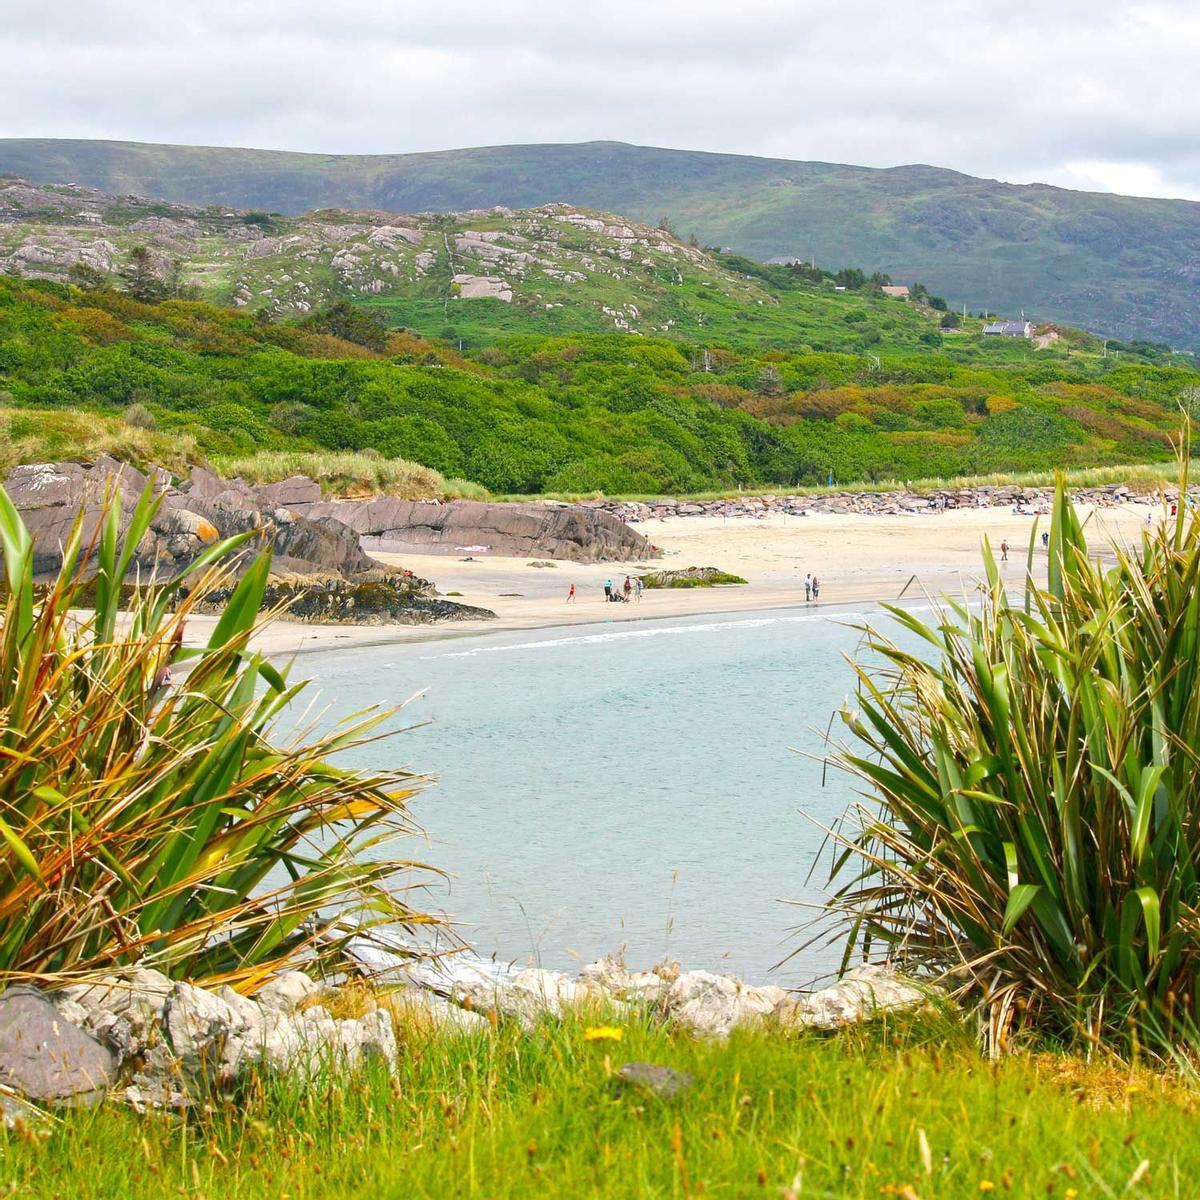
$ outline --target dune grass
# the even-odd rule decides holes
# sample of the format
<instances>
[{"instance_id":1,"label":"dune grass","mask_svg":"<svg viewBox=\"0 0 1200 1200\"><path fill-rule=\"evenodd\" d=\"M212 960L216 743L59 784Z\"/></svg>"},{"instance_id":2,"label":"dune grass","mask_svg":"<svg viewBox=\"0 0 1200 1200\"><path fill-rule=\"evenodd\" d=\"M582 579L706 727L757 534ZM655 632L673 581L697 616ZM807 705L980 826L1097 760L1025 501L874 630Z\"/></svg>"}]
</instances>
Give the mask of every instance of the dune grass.
<instances>
[{"instance_id":1,"label":"dune grass","mask_svg":"<svg viewBox=\"0 0 1200 1200\"><path fill-rule=\"evenodd\" d=\"M440 499L483 499L488 495L485 488L464 480L448 480L435 470L403 459L386 458L376 452L335 452L261 451L249 456L213 458L213 467L227 477L239 476L252 485L272 483L297 475L305 475L319 483L324 494L333 497L358 497L382 495L411 500Z\"/></svg>"},{"instance_id":2,"label":"dune grass","mask_svg":"<svg viewBox=\"0 0 1200 1200\"><path fill-rule=\"evenodd\" d=\"M394 1075L373 1068L355 1078L257 1080L243 1095L182 1121L143 1118L115 1106L65 1113L46 1138L24 1132L0 1136L0 1182L23 1197L138 1200L174 1196L237 1200L484 1197L903 1197L1032 1196L1194 1196L1200 1175L1200 1141L1194 1137L1198 1092L1185 1078L1135 1067L1028 1053L989 1064L958 1021L928 1016L832 1036L739 1032L727 1043L699 1042L639 1018L618 1022L619 1040L589 1040L583 1021L547 1024L528 1035L509 1027L458 1038L424 1029L402 1030L400 1063ZM690 1073L694 1086L671 1101L616 1089L612 1075L626 1061L651 1061Z\"/></svg>"},{"instance_id":3,"label":"dune grass","mask_svg":"<svg viewBox=\"0 0 1200 1200\"><path fill-rule=\"evenodd\" d=\"M152 429L129 423L121 418L73 409L60 410L0 408L0 469L6 470L18 464L57 461L68 457L93 460L104 453L139 467L161 466L176 473L185 474L203 458L191 433Z\"/></svg>"}]
</instances>

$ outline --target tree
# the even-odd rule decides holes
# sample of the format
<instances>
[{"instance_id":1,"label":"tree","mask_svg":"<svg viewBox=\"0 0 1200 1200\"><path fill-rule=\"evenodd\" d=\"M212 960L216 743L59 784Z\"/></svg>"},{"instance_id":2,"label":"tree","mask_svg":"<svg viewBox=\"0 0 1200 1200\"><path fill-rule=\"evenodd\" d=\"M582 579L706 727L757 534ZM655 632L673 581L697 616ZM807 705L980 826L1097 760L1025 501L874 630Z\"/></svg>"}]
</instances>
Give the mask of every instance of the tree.
<instances>
[{"instance_id":1,"label":"tree","mask_svg":"<svg viewBox=\"0 0 1200 1200\"><path fill-rule=\"evenodd\" d=\"M81 261L72 265L68 273L69 281L75 286L86 292L102 291L110 286L110 278L108 274L89 264Z\"/></svg>"},{"instance_id":2,"label":"tree","mask_svg":"<svg viewBox=\"0 0 1200 1200\"><path fill-rule=\"evenodd\" d=\"M169 293L168 286L160 273L150 250L145 245L133 247L130 251L126 264L119 273L124 283L124 291L136 300L151 304L157 303L166 298Z\"/></svg>"},{"instance_id":3,"label":"tree","mask_svg":"<svg viewBox=\"0 0 1200 1200\"><path fill-rule=\"evenodd\" d=\"M386 347L387 329L371 315L342 299L311 313L302 323L302 327L331 335L378 352L383 352Z\"/></svg>"},{"instance_id":4,"label":"tree","mask_svg":"<svg viewBox=\"0 0 1200 1200\"><path fill-rule=\"evenodd\" d=\"M961 323L960 317L957 313L950 311L945 312L940 321L940 327L943 329L956 329L960 327Z\"/></svg>"}]
</instances>

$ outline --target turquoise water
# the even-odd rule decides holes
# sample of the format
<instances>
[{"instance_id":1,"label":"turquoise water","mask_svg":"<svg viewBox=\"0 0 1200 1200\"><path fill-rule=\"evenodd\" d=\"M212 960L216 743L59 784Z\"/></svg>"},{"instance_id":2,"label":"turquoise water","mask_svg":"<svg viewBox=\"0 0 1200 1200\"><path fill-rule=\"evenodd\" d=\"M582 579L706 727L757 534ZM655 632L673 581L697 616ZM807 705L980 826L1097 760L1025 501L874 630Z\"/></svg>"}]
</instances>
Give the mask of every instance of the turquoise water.
<instances>
[{"instance_id":1,"label":"turquoise water","mask_svg":"<svg viewBox=\"0 0 1200 1200\"><path fill-rule=\"evenodd\" d=\"M434 888L427 901L456 917L461 932L483 953L564 970L623 947L630 965L647 966L667 954L690 967L729 971L757 981L805 983L836 964L837 952L812 950L770 971L803 941L814 914L783 900L818 902L825 893L823 866L806 882L824 836L817 823L834 821L853 797L852 782L804 756L819 752L830 717L854 686L844 654L854 652L860 635L844 625L873 615L866 612L809 609L491 635L305 655L294 668L340 714L374 703L393 705L421 691L403 716L427 724L350 756L361 766L406 766L438 775L438 784L414 803L431 844L403 850L452 872L452 881Z\"/></svg>"}]
</instances>

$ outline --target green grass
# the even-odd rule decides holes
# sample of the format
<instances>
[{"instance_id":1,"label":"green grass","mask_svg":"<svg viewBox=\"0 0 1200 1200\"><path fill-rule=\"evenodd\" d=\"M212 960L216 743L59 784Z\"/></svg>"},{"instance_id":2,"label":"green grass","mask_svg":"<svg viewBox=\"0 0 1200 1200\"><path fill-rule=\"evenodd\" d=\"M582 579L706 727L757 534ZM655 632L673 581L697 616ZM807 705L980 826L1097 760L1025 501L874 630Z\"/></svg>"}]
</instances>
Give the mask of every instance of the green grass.
<instances>
[{"instance_id":1,"label":"green grass","mask_svg":"<svg viewBox=\"0 0 1200 1200\"><path fill-rule=\"evenodd\" d=\"M407 1034L395 1077L375 1069L353 1080L269 1081L184 1122L137 1116L116 1107L66 1113L47 1139L10 1134L0 1142L0 1177L19 1197L136 1200L175 1196L238 1200L484 1197L839 1197L918 1196L925 1200L998 1194L1032 1197L1194 1196L1200 1176L1195 1085L1159 1072L1025 1053L990 1064L974 1048L960 1025L935 1019L827 1036L739 1033L726 1044L699 1042L637 1019L620 1022L623 1041L587 1041L580 1021L455 1039L424 1030ZM695 1086L671 1102L614 1091L610 1073L626 1061L660 1062L695 1076Z\"/></svg>"},{"instance_id":2,"label":"green grass","mask_svg":"<svg viewBox=\"0 0 1200 1200\"><path fill-rule=\"evenodd\" d=\"M383 495L412 500L435 499L483 499L487 490L463 480L446 480L439 472L406 460L385 458L377 452L340 452L259 451L248 456L215 456L212 465L227 477L240 477L252 485L273 483L297 475L304 475L319 483L324 494L339 497Z\"/></svg>"}]
</instances>

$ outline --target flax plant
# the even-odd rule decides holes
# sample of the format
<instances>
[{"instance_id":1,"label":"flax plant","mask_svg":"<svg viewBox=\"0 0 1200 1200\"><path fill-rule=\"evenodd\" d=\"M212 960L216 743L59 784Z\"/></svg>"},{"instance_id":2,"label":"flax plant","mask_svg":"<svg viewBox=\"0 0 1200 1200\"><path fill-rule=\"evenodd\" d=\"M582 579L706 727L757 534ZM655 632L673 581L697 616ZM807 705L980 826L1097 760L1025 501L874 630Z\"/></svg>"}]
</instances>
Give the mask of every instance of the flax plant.
<instances>
[{"instance_id":1,"label":"flax plant","mask_svg":"<svg viewBox=\"0 0 1200 1200\"><path fill-rule=\"evenodd\" d=\"M842 715L852 736L834 757L866 786L866 799L836 831L834 911L849 923L848 955L883 947L903 967L950 982L960 996L979 1003L993 1050L1019 1030L1120 1049L1193 1047L1200 1007L1200 520L1187 504L1142 535L1140 548L1111 547L1107 565L1093 554L1060 478L1053 507L1044 584L1034 577L1036 535L1032 534L1023 599L1010 601L999 566L984 543L985 579L977 603L945 601L930 622L894 606L889 611L907 632L906 647L873 630L865 630L870 662L857 664L858 696ZM1180 464L1180 496L1187 495L1187 455Z\"/></svg>"},{"instance_id":2,"label":"flax plant","mask_svg":"<svg viewBox=\"0 0 1200 1200\"><path fill-rule=\"evenodd\" d=\"M214 587L231 583L236 556L248 554L245 534L211 546L180 576L130 589L126 578L159 503L149 490L129 512L112 500L87 540L80 520L66 543L59 575L43 588L35 587L31 538L9 498L0 489L0 536L7 592L0 642L0 979L84 976L141 960L179 977L231 983L248 991L284 962L316 968L336 953L348 935L382 923L411 930L430 921L407 902L417 865L379 855L415 831L404 802L422 781L402 770L363 775L330 764L330 756L374 735L391 713L368 710L325 735L276 736L279 717L304 686L251 650L270 564L268 551L252 557L204 648L183 648L184 626L192 606Z\"/></svg>"}]
</instances>

